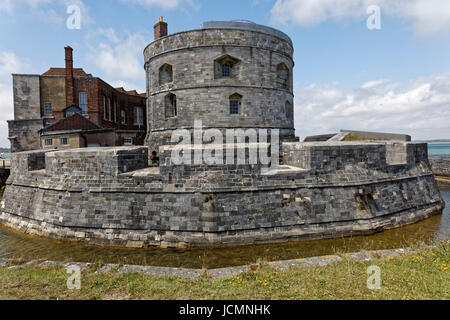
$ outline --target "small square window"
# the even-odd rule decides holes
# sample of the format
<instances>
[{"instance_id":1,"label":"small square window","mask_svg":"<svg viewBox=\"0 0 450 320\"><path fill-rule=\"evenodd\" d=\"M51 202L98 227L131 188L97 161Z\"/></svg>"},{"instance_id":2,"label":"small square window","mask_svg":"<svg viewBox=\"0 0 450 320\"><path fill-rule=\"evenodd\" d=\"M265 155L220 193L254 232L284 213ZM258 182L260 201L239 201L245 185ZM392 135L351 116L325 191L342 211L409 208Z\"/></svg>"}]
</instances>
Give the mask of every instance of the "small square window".
<instances>
[{"instance_id":1,"label":"small square window","mask_svg":"<svg viewBox=\"0 0 450 320\"><path fill-rule=\"evenodd\" d=\"M53 139L49 138L47 139L45 139L45 145L48 146L52 146L53 144Z\"/></svg>"},{"instance_id":2,"label":"small square window","mask_svg":"<svg viewBox=\"0 0 450 320\"><path fill-rule=\"evenodd\" d=\"M64 138L60 138L60 145L64 146L69 145L69 139L66 137L62 137Z\"/></svg>"},{"instance_id":3,"label":"small square window","mask_svg":"<svg viewBox=\"0 0 450 320\"><path fill-rule=\"evenodd\" d=\"M132 146L133 144L133 138L124 138L124 145L127 146Z\"/></svg>"}]
</instances>

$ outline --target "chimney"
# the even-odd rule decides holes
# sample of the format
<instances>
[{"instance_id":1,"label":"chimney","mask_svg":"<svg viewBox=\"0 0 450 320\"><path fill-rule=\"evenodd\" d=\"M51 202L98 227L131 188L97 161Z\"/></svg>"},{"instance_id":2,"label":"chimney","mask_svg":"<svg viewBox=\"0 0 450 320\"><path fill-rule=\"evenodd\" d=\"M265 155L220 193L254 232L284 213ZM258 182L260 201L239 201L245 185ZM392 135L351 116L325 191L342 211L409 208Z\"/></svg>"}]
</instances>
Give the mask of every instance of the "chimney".
<instances>
[{"instance_id":1,"label":"chimney","mask_svg":"<svg viewBox=\"0 0 450 320\"><path fill-rule=\"evenodd\" d=\"M73 66L73 50L70 46L66 46L68 47L65 47L65 58L66 88L66 105L67 107L73 105L75 101L74 96L74 87Z\"/></svg>"},{"instance_id":2,"label":"chimney","mask_svg":"<svg viewBox=\"0 0 450 320\"><path fill-rule=\"evenodd\" d=\"M154 40L164 37L168 35L168 25L167 23L163 21L163 17L162 16L158 18L158 23L154 25Z\"/></svg>"}]
</instances>

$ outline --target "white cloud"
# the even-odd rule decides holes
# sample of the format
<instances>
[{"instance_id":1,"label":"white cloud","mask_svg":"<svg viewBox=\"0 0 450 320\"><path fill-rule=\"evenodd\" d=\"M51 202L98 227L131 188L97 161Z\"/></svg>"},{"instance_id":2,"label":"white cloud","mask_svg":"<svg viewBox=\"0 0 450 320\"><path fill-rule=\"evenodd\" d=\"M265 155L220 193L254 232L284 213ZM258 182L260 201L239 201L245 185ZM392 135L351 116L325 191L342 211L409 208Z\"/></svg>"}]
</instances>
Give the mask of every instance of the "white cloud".
<instances>
[{"instance_id":1,"label":"white cloud","mask_svg":"<svg viewBox=\"0 0 450 320\"><path fill-rule=\"evenodd\" d=\"M145 37L139 34L133 34L125 36L118 36L113 29L100 29L89 35L89 43L96 43L90 46L90 51L89 55L99 69L108 77L116 79L115 81L126 79L145 80L145 72L143 66L143 49L149 42Z\"/></svg>"},{"instance_id":2,"label":"white cloud","mask_svg":"<svg viewBox=\"0 0 450 320\"><path fill-rule=\"evenodd\" d=\"M377 80L369 81L361 85L361 88L364 89L368 89L377 87L390 81L389 79L379 79L381 80Z\"/></svg>"},{"instance_id":3,"label":"white cloud","mask_svg":"<svg viewBox=\"0 0 450 320\"><path fill-rule=\"evenodd\" d=\"M0 0L0 13L2 10L12 15L19 9L28 8L33 14L37 16L43 21L61 25L64 24L69 15L67 14L66 9L71 5L76 5L80 8L81 16L81 27L91 24L93 20L90 15L88 7L85 5L83 0L14 0L16 1L8 0Z\"/></svg>"},{"instance_id":4,"label":"white cloud","mask_svg":"<svg viewBox=\"0 0 450 320\"><path fill-rule=\"evenodd\" d=\"M0 12L5 12L9 14L11 14L13 9L13 4L12 0L0 0Z\"/></svg>"},{"instance_id":5,"label":"white cloud","mask_svg":"<svg viewBox=\"0 0 450 320\"><path fill-rule=\"evenodd\" d=\"M294 23L303 26L312 26L327 21L341 21L345 19L363 19L368 16L366 10L371 5L380 5L382 18L384 14L399 18L408 22L416 35L423 36L450 31L450 1L434 0L277 0L271 11L271 16L273 23L280 24Z\"/></svg>"},{"instance_id":6,"label":"white cloud","mask_svg":"<svg viewBox=\"0 0 450 320\"><path fill-rule=\"evenodd\" d=\"M9 51L0 52L0 147L9 147L8 132L8 128L6 120L10 120L13 119L13 98L12 79L11 74L23 72L27 66L27 62L22 61L15 53Z\"/></svg>"},{"instance_id":7,"label":"white cloud","mask_svg":"<svg viewBox=\"0 0 450 320\"><path fill-rule=\"evenodd\" d=\"M2 81L11 76L12 73L18 73L24 70L25 64L24 62L20 61L20 60L15 53L8 51L3 51L5 52L0 52L0 81Z\"/></svg>"},{"instance_id":8,"label":"white cloud","mask_svg":"<svg viewBox=\"0 0 450 320\"><path fill-rule=\"evenodd\" d=\"M438 74L413 79L404 87L395 89L386 81L375 80L367 83L378 83L377 87L368 85L365 89L361 87L348 91L343 90L334 86L320 85L310 85L306 87L296 86L296 125L297 133L303 138L307 135L336 132L342 129L394 132L411 134L415 139L446 138L450 137L450 128L448 124L450 120L450 71Z\"/></svg>"},{"instance_id":9,"label":"white cloud","mask_svg":"<svg viewBox=\"0 0 450 320\"><path fill-rule=\"evenodd\" d=\"M183 4L187 3L185 4L193 5L193 1L191 0L162 0L164 1L158 0L121 0L122 3L129 4L137 4L146 7L160 7L160 8L172 10L177 8Z\"/></svg>"},{"instance_id":10,"label":"white cloud","mask_svg":"<svg viewBox=\"0 0 450 320\"><path fill-rule=\"evenodd\" d=\"M134 84L136 83L120 80L114 80L108 81L108 79L106 79L107 83L108 83L115 88L119 88L122 87L126 90L128 91L135 90L139 93L144 93L146 92L145 88L140 86L139 84Z\"/></svg>"}]
</instances>

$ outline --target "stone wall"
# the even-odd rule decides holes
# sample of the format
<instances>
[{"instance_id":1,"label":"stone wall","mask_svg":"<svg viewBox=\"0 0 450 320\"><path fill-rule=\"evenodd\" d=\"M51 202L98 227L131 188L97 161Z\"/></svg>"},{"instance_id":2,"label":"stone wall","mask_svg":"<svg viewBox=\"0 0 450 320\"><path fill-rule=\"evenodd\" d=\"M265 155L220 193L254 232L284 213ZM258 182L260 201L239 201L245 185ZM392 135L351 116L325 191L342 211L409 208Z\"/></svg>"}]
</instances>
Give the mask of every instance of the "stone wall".
<instances>
[{"instance_id":1,"label":"stone wall","mask_svg":"<svg viewBox=\"0 0 450 320\"><path fill-rule=\"evenodd\" d=\"M40 75L23 75L13 74L14 107L14 120L41 119L40 91Z\"/></svg>"},{"instance_id":2,"label":"stone wall","mask_svg":"<svg viewBox=\"0 0 450 320\"><path fill-rule=\"evenodd\" d=\"M430 162L432 166L433 171L435 175L442 176L450 177L450 157L430 157Z\"/></svg>"},{"instance_id":3,"label":"stone wall","mask_svg":"<svg viewBox=\"0 0 450 320\"><path fill-rule=\"evenodd\" d=\"M8 137L11 143L11 152L14 153L15 152L28 151L40 149L40 137L39 130L43 128L44 124L42 119L34 119L30 120L14 120L8 121L9 137Z\"/></svg>"},{"instance_id":4,"label":"stone wall","mask_svg":"<svg viewBox=\"0 0 450 320\"><path fill-rule=\"evenodd\" d=\"M284 37L252 30L237 30L215 28L189 31L173 34L159 39L150 44L144 51L147 80L147 92L149 98L147 102L149 130L147 137L147 143L152 151L158 151L159 146L169 144L171 131L180 128L191 130L194 126L194 120L201 120L204 128L275 128L281 130L280 134L291 139L295 136L293 113L293 44ZM232 57L236 62L229 77L217 77L217 61L226 56ZM289 78L287 88L281 88L277 84L277 67L282 63L288 68ZM166 117L165 106L165 97L170 94L176 95L177 116L173 117ZM238 114L230 114L229 97L235 94L242 96ZM170 65L172 72L172 82L160 83L160 67ZM237 23L244 28L249 24Z\"/></svg>"},{"instance_id":5,"label":"stone wall","mask_svg":"<svg viewBox=\"0 0 450 320\"><path fill-rule=\"evenodd\" d=\"M421 220L443 210L443 203L426 157L426 144L407 144L407 164L389 165L386 161L386 145L373 143L322 145L289 143L283 146L283 158L287 164L274 168L264 168L260 165L173 165L170 160L171 148L162 148L160 168L146 168L148 154L145 148L112 148L49 152L45 154L45 170L31 171L26 169L33 157L26 153L17 154L13 161L16 167L8 181L0 217L2 223L28 232L62 239L109 243L132 246L175 246L181 244L196 245L268 242L300 238L336 237L371 233ZM294 155L305 158L295 162Z\"/></svg>"}]
</instances>

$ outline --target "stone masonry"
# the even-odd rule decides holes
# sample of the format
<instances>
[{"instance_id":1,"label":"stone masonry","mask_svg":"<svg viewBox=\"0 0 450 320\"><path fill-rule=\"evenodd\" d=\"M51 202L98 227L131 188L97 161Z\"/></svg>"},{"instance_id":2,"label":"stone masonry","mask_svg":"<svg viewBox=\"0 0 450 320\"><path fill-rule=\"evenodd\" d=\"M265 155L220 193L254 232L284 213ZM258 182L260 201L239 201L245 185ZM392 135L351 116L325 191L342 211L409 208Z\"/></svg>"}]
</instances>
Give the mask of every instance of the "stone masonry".
<instances>
[{"instance_id":1,"label":"stone masonry","mask_svg":"<svg viewBox=\"0 0 450 320\"><path fill-rule=\"evenodd\" d=\"M281 37L279 31L267 27L261 31L253 31L247 23L235 23L240 29L230 29L219 24L210 23L210 28L177 33L158 39L145 48L144 53L146 63L148 100L148 129L147 142L151 151L158 151L158 146L169 144L172 131L178 128L192 129L195 120L201 120L204 128L230 129L235 128L278 128L282 137L294 137L293 106L293 89L292 70L294 66L292 41L287 36ZM217 61L224 57L229 57L236 61L230 76L217 78ZM177 96L177 116L168 118L164 116L165 98L169 93ZM229 97L234 94L242 96L240 111L237 115L229 115ZM283 64L288 70L288 83L284 89L277 86L277 68ZM172 66L172 81L163 84L159 80L160 68L165 65Z\"/></svg>"},{"instance_id":2,"label":"stone masonry","mask_svg":"<svg viewBox=\"0 0 450 320\"><path fill-rule=\"evenodd\" d=\"M165 29L156 30L157 39L144 50L148 97L148 122L147 147L93 148L21 152L12 154L11 172L0 208L0 223L27 233L66 240L136 247L157 246L164 247L213 245L217 246L284 241L309 238L328 238L369 234L419 221L441 212L444 205L429 162L426 144L402 141L297 143L294 132L292 75L293 61L293 46L288 36L272 28L240 22L210 22L202 29L167 35ZM175 129L185 129L192 133L195 120L201 120L203 128L230 129L280 130L279 154L271 141L243 141L233 146L235 160L239 151L245 152L245 162L241 164L176 164L173 155L177 147L171 143L171 135ZM205 156L218 146L230 149L231 145L218 141L210 141L202 145L186 145L183 152ZM250 163L249 151L263 147L271 148L273 162L271 166ZM159 157L159 167L148 167L148 157L155 152ZM162 18L155 28L161 28Z\"/></svg>"},{"instance_id":3,"label":"stone masonry","mask_svg":"<svg viewBox=\"0 0 450 320\"><path fill-rule=\"evenodd\" d=\"M81 149L52 152L27 152L13 154L14 167L11 173L2 203L0 220L5 224L29 233L64 239L132 246L222 245L279 241L300 238L319 238L367 234L419 221L442 211L443 203L427 158L427 144L406 143L405 164L388 164L386 157L387 143L343 143L337 144L317 143L283 143L284 164L275 169L265 168L259 165L175 165L170 162L170 149L161 148L162 158L160 168L147 168L148 149L144 147Z\"/></svg>"},{"instance_id":4,"label":"stone masonry","mask_svg":"<svg viewBox=\"0 0 450 320\"><path fill-rule=\"evenodd\" d=\"M437 176L450 177L450 157L430 157L430 162L432 166L433 170L433 171Z\"/></svg>"}]
</instances>

